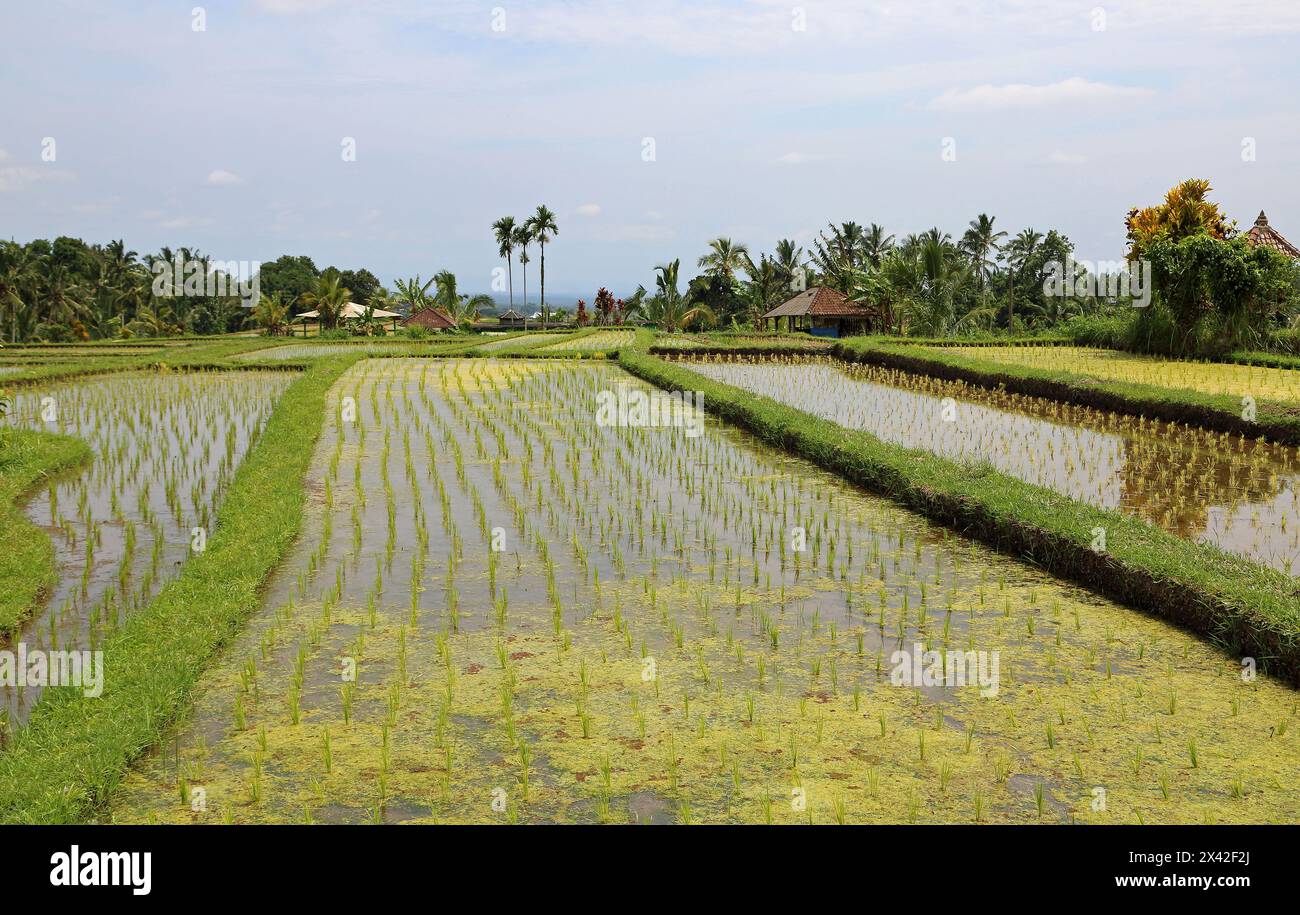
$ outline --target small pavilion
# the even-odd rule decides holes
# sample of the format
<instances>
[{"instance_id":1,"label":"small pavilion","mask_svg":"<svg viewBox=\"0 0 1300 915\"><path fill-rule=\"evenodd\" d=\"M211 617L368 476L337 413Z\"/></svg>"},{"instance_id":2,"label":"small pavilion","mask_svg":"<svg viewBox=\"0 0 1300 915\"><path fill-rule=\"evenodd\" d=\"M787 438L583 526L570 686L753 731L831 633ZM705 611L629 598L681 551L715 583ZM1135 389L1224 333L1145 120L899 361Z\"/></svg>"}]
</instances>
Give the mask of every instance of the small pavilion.
<instances>
[{"instance_id":1,"label":"small pavilion","mask_svg":"<svg viewBox=\"0 0 1300 915\"><path fill-rule=\"evenodd\" d=\"M786 331L805 331L816 336L839 337L867 333L879 322L878 310L869 305L849 300L840 292L828 286L815 286L801 292L763 315L760 319L764 328L771 322L771 329L780 331L783 317Z\"/></svg>"}]
</instances>

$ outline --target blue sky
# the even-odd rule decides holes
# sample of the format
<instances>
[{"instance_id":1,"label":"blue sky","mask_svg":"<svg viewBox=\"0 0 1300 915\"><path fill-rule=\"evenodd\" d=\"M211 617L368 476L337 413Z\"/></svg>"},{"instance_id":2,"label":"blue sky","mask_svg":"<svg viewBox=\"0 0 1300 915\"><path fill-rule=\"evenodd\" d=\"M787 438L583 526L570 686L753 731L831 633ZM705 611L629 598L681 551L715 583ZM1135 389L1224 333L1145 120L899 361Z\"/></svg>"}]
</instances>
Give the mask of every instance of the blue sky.
<instances>
[{"instance_id":1,"label":"blue sky","mask_svg":"<svg viewBox=\"0 0 1300 915\"><path fill-rule=\"evenodd\" d=\"M790 236L806 244L829 221L878 222L899 235L936 225L957 235L978 212L992 213L1003 230L1058 228L1073 240L1082 259L1117 259L1123 252L1123 215L1185 177L1210 177L1218 200L1246 228L1262 207L1282 233L1300 239L1300 118L1298 112L1300 5L1292 0L1145 0L1058 0L695 2L409 2L405 0L226 0L122 3L105 0L46 0L0 6L0 235L22 240L68 234L96 241L122 238L138 252L188 243L222 260L269 260L284 253L309 254L320 266L369 267L385 280L451 268L466 291L487 290L498 265L489 225L500 215L526 216L541 202L558 212L560 235L547 252L548 290L587 296L604 284L622 295L651 280L653 265L676 256L692 267L710 238L726 234L761 251ZM44 138L55 140L55 161L42 161ZM355 139L355 162L341 156L346 137ZM955 162L942 157L944 138L955 142ZM645 138L654 138L654 161L643 156Z\"/></svg>"}]
</instances>

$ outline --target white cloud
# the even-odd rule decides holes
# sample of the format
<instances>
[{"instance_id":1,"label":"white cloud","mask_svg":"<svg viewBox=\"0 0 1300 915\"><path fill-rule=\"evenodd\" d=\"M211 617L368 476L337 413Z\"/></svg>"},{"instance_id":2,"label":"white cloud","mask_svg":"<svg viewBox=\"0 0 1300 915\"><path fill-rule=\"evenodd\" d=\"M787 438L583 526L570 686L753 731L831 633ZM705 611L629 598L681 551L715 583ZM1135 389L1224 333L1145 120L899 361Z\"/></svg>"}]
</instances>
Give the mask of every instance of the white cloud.
<instances>
[{"instance_id":1,"label":"white cloud","mask_svg":"<svg viewBox=\"0 0 1300 915\"><path fill-rule=\"evenodd\" d=\"M219 169L213 171L207 176L206 183L210 186L216 186L221 187L238 185L243 183L243 179L231 172L226 170Z\"/></svg>"},{"instance_id":2,"label":"white cloud","mask_svg":"<svg viewBox=\"0 0 1300 915\"><path fill-rule=\"evenodd\" d=\"M9 157L9 153L4 149L0 147L0 162L6 161Z\"/></svg>"},{"instance_id":3,"label":"white cloud","mask_svg":"<svg viewBox=\"0 0 1300 915\"><path fill-rule=\"evenodd\" d=\"M599 215L601 211L601 205L594 203L587 203L577 207L577 214L584 216L593 217Z\"/></svg>"},{"instance_id":4,"label":"white cloud","mask_svg":"<svg viewBox=\"0 0 1300 915\"><path fill-rule=\"evenodd\" d=\"M936 110L963 112L976 112L1089 104L1123 104L1150 97L1153 93L1149 89L1089 81L1080 77L1072 77L1059 82L1040 85L1026 84L1010 84L999 86L986 84L967 89L950 88L931 101L929 108Z\"/></svg>"}]
</instances>

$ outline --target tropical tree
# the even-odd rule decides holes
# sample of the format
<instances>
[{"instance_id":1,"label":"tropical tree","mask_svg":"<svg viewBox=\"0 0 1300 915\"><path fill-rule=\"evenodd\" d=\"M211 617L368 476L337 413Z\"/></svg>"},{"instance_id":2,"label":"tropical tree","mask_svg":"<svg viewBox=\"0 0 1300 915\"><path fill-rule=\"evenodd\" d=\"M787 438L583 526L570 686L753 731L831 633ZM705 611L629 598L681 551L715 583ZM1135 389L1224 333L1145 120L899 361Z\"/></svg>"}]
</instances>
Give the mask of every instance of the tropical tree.
<instances>
[{"instance_id":1,"label":"tropical tree","mask_svg":"<svg viewBox=\"0 0 1300 915\"><path fill-rule=\"evenodd\" d=\"M533 215L526 221L531 237L537 241L539 248L540 270L540 292L543 327L547 327L548 319L548 314L545 298L545 246L558 232L555 214L544 205L539 205Z\"/></svg>"},{"instance_id":2,"label":"tropical tree","mask_svg":"<svg viewBox=\"0 0 1300 915\"><path fill-rule=\"evenodd\" d=\"M772 260L780 283L788 290L806 287L808 270L803 249L791 239L781 239L777 243Z\"/></svg>"},{"instance_id":3,"label":"tropical tree","mask_svg":"<svg viewBox=\"0 0 1300 915\"><path fill-rule=\"evenodd\" d=\"M514 246L520 248L519 261L521 265L523 300L523 306L526 312L528 306L526 276L526 267L530 260L527 249L529 244L533 241L531 230L527 223L516 226L513 231Z\"/></svg>"},{"instance_id":4,"label":"tropical tree","mask_svg":"<svg viewBox=\"0 0 1300 915\"><path fill-rule=\"evenodd\" d=\"M266 335L273 336L283 333L288 321L288 305L283 302L281 293L275 292L268 294L263 293L253 311L253 319L263 330Z\"/></svg>"},{"instance_id":5,"label":"tropical tree","mask_svg":"<svg viewBox=\"0 0 1300 915\"><path fill-rule=\"evenodd\" d=\"M734 243L730 238L720 237L709 241L710 252L698 258L697 266L705 270L707 275L733 278L737 272L745 268L748 258L748 251L746 245Z\"/></svg>"},{"instance_id":6,"label":"tropical tree","mask_svg":"<svg viewBox=\"0 0 1300 915\"><path fill-rule=\"evenodd\" d=\"M303 296L303 303L318 312L322 327L327 330L334 329L338 326L343 310L349 303L351 295L350 290L343 286L338 272L331 269L325 271L316 281L312 289Z\"/></svg>"},{"instance_id":7,"label":"tropical tree","mask_svg":"<svg viewBox=\"0 0 1300 915\"><path fill-rule=\"evenodd\" d=\"M637 313L664 332L677 332L698 321L713 321L714 315L706 305L693 304L679 291L680 258L656 267L656 292L648 298L644 298L645 290L638 288L640 302L627 309Z\"/></svg>"},{"instance_id":8,"label":"tropical tree","mask_svg":"<svg viewBox=\"0 0 1300 915\"><path fill-rule=\"evenodd\" d=\"M999 241L1007 236L1007 232L994 230L995 218L981 212L969 225L960 242L960 247L971 257L980 294L984 294L986 281L995 267L994 255L999 249Z\"/></svg>"},{"instance_id":9,"label":"tropical tree","mask_svg":"<svg viewBox=\"0 0 1300 915\"><path fill-rule=\"evenodd\" d=\"M509 307L513 309L513 264L512 257L516 240L515 235L516 223L513 216L504 216L493 223L494 236L498 246L499 255L507 259Z\"/></svg>"},{"instance_id":10,"label":"tropical tree","mask_svg":"<svg viewBox=\"0 0 1300 915\"><path fill-rule=\"evenodd\" d=\"M853 277L864 257L864 234L860 225L855 222L846 222L837 227L828 223L829 236L823 230L813 244L811 257L827 283L842 293L849 294L853 285Z\"/></svg>"},{"instance_id":11,"label":"tropical tree","mask_svg":"<svg viewBox=\"0 0 1300 915\"><path fill-rule=\"evenodd\" d=\"M792 272L777 259L770 258L766 255L761 255L757 265L746 255L744 271L749 279L744 288L744 294L748 320L753 327L757 328L762 315L787 295L791 289ZM778 243L778 259L783 254Z\"/></svg>"},{"instance_id":12,"label":"tropical tree","mask_svg":"<svg viewBox=\"0 0 1300 915\"><path fill-rule=\"evenodd\" d=\"M1130 259L1141 258L1147 246L1161 239L1177 242L1185 238L1202 235L1221 240L1228 238L1235 232L1235 224L1227 218L1218 205L1206 199L1212 185L1206 179L1189 179L1169 190L1161 204L1141 209L1135 208L1129 211L1126 223Z\"/></svg>"},{"instance_id":13,"label":"tropical tree","mask_svg":"<svg viewBox=\"0 0 1300 915\"><path fill-rule=\"evenodd\" d=\"M894 242L894 236L886 233L885 229L878 224L872 223L865 235L862 244L862 251L868 265L873 269L878 269L885 255L892 249Z\"/></svg>"},{"instance_id":14,"label":"tropical tree","mask_svg":"<svg viewBox=\"0 0 1300 915\"><path fill-rule=\"evenodd\" d=\"M1007 327L1010 332L1014 327L1015 288L1026 265L1035 254L1045 236L1031 228L1025 228L1003 247L1000 253L1000 258L1006 261L1008 267L1007 274Z\"/></svg>"},{"instance_id":15,"label":"tropical tree","mask_svg":"<svg viewBox=\"0 0 1300 915\"><path fill-rule=\"evenodd\" d=\"M410 314L429 306L433 302L429 294L429 288L435 284L435 277L421 283L420 276L416 276L406 280L399 279L395 281L397 302L407 305Z\"/></svg>"}]
</instances>

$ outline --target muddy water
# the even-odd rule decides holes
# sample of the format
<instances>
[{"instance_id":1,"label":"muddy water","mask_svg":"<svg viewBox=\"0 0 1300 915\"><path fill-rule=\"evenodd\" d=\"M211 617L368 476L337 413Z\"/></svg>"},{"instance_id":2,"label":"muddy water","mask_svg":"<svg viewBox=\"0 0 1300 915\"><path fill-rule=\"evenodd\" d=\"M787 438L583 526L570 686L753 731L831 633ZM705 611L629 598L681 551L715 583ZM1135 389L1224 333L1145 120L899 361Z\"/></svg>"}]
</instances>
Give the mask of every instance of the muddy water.
<instances>
[{"instance_id":1,"label":"muddy water","mask_svg":"<svg viewBox=\"0 0 1300 915\"><path fill-rule=\"evenodd\" d=\"M620 385L649 390L611 366L525 360L374 360L354 367L339 383L308 481L308 524L257 617L201 685L192 717L123 783L106 818L121 822L1039 822L1294 821L1300 813L1297 694L1265 678L1243 681L1238 663L1184 633L983 549L710 420L696 438L682 428L632 428L597 423L597 396ZM892 654L926 650L972 652L971 685L918 680Z\"/></svg>"},{"instance_id":2,"label":"muddy water","mask_svg":"<svg viewBox=\"0 0 1300 915\"><path fill-rule=\"evenodd\" d=\"M224 374L123 374L26 389L16 394L7 423L82 438L95 454L91 466L65 474L31 499L24 509L30 520L48 534L54 546L57 582L47 602L15 638L29 649L94 649L106 632L155 594L166 580L174 576L200 539L210 535L220 495L270 413L278 396L295 376L290 372L240 372ZM41 694L39 686L3 689L0 707L14 724L25 719Z\"/></svg>"},{"instance_id":3,"label":"muddy water","mask_svg":"<svg viewBox=\"0 0 1300 915\"><path fill-rule=\"evenodd\" d=\"M1209 543L1293 574L1300 574L1300 450L1288 447L1021 396L830 359L691 361L691 367L710 377L764 395L853 429L862 429L886 441L939 454L961 462L985 462L1007 474L1094 505L1133 514L1187 539Z\"/></svg>"}]
</instances>

